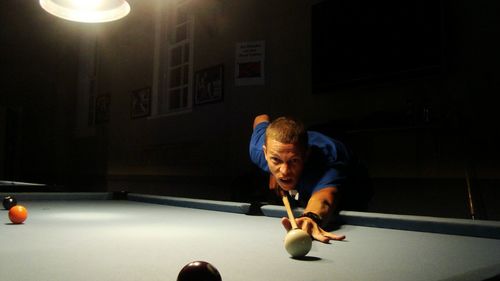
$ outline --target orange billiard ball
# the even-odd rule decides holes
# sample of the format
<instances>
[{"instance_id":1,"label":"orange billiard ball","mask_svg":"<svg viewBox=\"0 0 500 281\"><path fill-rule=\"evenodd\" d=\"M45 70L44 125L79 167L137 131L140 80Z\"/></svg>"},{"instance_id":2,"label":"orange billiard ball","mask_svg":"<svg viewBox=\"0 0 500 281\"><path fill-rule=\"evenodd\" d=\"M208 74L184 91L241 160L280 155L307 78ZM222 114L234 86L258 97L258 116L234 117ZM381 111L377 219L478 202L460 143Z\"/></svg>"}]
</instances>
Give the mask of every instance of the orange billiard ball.
<instances>
[{"instance_id":1,"label":"orange billiard ball","mask_svg":"<svg viewBox=\"0 0 500 281\"><path fill-rule=\"evenodd\" d=\"M12 223L16 224L20 224L24 222L27 218L28 217L28 213L27 209L24 206L18 205L14 206L9 210L9 217Z\"/></svg>"}]
</instances>

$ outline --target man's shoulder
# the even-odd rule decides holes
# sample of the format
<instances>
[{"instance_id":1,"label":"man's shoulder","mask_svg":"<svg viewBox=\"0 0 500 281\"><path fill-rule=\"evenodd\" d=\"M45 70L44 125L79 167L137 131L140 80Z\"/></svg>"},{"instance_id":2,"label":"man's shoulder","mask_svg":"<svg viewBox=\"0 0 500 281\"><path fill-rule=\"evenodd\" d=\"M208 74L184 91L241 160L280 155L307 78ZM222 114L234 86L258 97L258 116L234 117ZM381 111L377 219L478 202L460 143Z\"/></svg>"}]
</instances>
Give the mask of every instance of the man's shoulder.
<instances>
[{"instance_id":1,"label":"man's shoulder","mask_svg":"<svg viewBox=\"0 0 500 281\"><path fill-rule=\"evenodd\" d=\"M318 157L323 160L330 165L339 161L344 163L348 162L352 158L352 154L348 148L340 141L318 132L314 131L308 131L310 151Z\"/></svg>"},{"instance_id":2,"label":"man's shoulder","mask_svg":"<svg viewBox=\"0 0 500 281\"><path fill-rule=\"evenodd\" d=\"M338 146L340 142L326 135L316 131L308 131L309 146L314 146L322 147L326 146Z\"/></svg>"},{"instance_id":3,"label":"man's shoulder","mask_svg":"<svg viewBox=\"0 0 500 281\"><path fill-rule=\"evenodd\" d=\"M252 138L259 138L264 135L267 128L269 124L269 122L263 122L256 124L253 129Z\"/></svg>"}]
</instances>

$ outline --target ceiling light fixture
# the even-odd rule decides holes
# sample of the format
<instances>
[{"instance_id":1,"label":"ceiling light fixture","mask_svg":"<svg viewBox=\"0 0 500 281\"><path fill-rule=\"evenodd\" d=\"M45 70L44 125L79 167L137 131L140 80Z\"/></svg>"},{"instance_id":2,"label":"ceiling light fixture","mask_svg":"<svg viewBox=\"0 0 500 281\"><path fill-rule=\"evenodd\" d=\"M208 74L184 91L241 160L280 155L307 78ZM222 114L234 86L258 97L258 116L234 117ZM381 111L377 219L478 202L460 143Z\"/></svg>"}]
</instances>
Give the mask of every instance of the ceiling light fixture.
<instances>
[{"instance_id":1,"label":"ceiling light fixture","mask_svg":"<svg viewBox=\"0 0 500 281\"><path fill-rule=\"evenodd\" d=\"M74 21L92 23L114 21L126 16L130 11L130 6L127 1L123 0L40 0L39 2L42 8L51 14L64 19Z\"/></svg>"}]
</instances>

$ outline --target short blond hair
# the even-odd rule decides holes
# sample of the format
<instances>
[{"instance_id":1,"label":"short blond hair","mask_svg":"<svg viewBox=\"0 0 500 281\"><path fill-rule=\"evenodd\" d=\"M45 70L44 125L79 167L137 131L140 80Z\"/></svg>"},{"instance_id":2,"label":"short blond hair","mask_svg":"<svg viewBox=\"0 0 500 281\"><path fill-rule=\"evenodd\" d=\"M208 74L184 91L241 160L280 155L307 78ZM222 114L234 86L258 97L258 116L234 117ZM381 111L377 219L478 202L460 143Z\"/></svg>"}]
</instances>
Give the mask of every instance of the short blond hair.
<instances>
[{"instance_id":1,"label":"short blond hair","mask_svg":"<svg viewBox=\"0 0 500 281\"><path fill-rule=\"evenodd\" d=\"M308 147L308 136L305 127L302 122L292 117L279 117L270 123L266 130L265 138L266 144L268 139L272 139L282 143L291 144L297 144L301 150L305 152Z\"/></svg>"}]
</instances>

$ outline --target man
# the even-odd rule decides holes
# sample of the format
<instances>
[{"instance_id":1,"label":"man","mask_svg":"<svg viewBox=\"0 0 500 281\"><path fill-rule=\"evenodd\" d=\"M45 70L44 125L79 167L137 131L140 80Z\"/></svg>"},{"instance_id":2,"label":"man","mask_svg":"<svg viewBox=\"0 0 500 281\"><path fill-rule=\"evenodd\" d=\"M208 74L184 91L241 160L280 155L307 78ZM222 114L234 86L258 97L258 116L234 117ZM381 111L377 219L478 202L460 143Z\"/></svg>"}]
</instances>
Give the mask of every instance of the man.
<instances>
[{"instance_id":1,"label":"man","mask_svg":"<svg viewBox=\"0 0 500 281\"><path fill-rule=\"evenodd\" d=\"M336 209L341 191L349 182L355 163L349 150L341 143L317 132L306 131L302 123L292 118L284 117L278 118L271 123L269 116L264 114L258 116L254 119L253 130L249 149L251 160L263 170L270 173L269 187L279 195L287 193L305 205L304 214L296 220L299 227L308 233L316 240L327 243L331 240L343 240L346 236L333 234L324 230L323 226L331 220ZM291 224L288 218L283 218L282 223L287 231L291 229Z\"/></svg>"}]
</instances>

